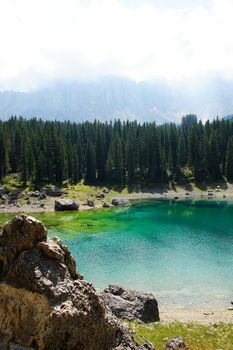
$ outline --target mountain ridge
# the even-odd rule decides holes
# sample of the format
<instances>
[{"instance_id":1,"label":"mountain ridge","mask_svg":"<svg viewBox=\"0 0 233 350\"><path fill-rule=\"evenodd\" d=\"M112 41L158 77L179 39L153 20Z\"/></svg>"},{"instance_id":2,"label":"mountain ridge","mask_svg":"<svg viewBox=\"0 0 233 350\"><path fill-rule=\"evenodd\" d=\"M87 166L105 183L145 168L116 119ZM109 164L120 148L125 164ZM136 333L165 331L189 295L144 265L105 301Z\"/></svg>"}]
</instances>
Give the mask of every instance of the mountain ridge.
<instances>
[{"instance_id":1,"label":"mountain ridge","mask_svg":"<svg viewBox=\"0 0 233 350\"><path fill-rule=\"evenodd\" d=\"M233 82L229 82L218 79L213 80L202 83L190 82L190 84L184 83L177 83L172 85L163 81L146 81L138 82L124 78L115 78L104 78L93 81L65 83L63 82L56 83L47 87L27 92L9 91L0 92L0 118L4 120L13 115L20 115L27 118L36 117L51 120L89 121L97 120L108 121L113 119L147 121L154 121L158 124L162 124L168 122L178 122L183 115L191 113L195 114L202 119L212 119L217 116L222 117L231 113L233 109Z\"/></svg>"}]
</instances>

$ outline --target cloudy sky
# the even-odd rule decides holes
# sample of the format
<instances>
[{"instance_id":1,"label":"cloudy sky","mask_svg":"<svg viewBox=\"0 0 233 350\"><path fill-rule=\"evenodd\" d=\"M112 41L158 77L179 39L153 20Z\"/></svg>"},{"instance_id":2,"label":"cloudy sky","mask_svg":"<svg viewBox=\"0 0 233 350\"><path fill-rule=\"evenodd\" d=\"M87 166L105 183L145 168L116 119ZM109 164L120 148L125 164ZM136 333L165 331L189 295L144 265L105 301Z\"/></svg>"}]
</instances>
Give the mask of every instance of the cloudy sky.
<instances>
[{"instance_id":1,"label":"cloudy sky","mask_svg":"<svg viewBox=\"0 0 233 350\"><path fill-rule=\"evenodd\" d=\"M55 80L79 80L96 78L100 76L113 75L126 76L135 80L154 79L164 79L170 82L187 80L195 78L204 79L215 76L231 80L233 75L233 0L19 0L0 0L0 89L9 89L28 90L45 85Z\"/></svg>"}]
</instances>

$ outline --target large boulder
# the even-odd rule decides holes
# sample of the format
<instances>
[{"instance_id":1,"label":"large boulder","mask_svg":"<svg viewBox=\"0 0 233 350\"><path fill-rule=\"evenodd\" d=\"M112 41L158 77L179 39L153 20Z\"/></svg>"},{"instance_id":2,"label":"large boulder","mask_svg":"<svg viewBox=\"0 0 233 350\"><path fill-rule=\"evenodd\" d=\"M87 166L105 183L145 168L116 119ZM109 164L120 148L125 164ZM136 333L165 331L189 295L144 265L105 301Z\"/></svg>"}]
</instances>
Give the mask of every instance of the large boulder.
<instances>
[{"instance_id":1,"label":"large boulder","mask_svg":"<svg viewBox=\"0 0 233 350\"><path fill-rule=\"evenodd\" d=\"M131 204L129 200L128 199L120 198L116 198L112 199L112 200L111 204L115 206L126 207L130 206Z\"/></svg>"},{"instance_id":2,"label":"large boulder","mask_svg":"<svg viewBox=\"0 0 233 350\"><path fill-rule=\"evenodd\" d=\"M47 231L41 222L22 214L14 218L10 223L6 224L0 237L0 271L1 275L0 290L0 350L14 349L61 350L108 350L112 349L119 350L143 350L148 349L148 343L144 346L138 345L128 327L120 323L110 311L106 308L102 298L96 291L90 282L85 281L81 275L77 272L75 262L68 249L58 238L47 239Z\"/></svg>"},{"instance_id":3,"label":"large boulder","mask_svg":"<svg viewBox=\"0 0 233 350\"><path fill-rule=\"evenodd\" d=\"M79 206L74 200L70 199L60 199L55 201L55 210L58 211L69 211L78 210Z\"/></svg>"},{"instance_id":4,"label":"large boulder","mask_svg":"<svg viewBox=\"0 0 233 350\"><path fill-rule=\"evenodd\" d=\"M108 308L119 318L123 319L132 320L140 320L144 322L155 322L160 320L159 315L158 303L153 294L143 293L125 288L121 286L117 285L110 285L109 288L105 289L102 295Z\"/></svg>"}]
</instances>

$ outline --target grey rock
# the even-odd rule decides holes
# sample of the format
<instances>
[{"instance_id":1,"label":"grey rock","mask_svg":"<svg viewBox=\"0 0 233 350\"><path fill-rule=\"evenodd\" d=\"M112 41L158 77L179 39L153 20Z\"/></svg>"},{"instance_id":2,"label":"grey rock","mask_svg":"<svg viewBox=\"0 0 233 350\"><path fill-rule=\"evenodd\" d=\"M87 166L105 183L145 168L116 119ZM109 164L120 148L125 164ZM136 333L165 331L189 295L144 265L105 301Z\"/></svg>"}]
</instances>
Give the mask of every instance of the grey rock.
<instances>
[{"instance_id":1,"label":"grey rock","mask_svg":"<svg viewBox=\"0 0 233 350\"><path fill-rule=\"evenodd\" d=\"M18 190L12 190L9 194L10 199L13 200L17 200L21 194L22 192L22 190L20 189L16 189Z\"/></svg>"},{"instance_id":2,"label":"grey rock","mask_svg":"<svg viewBox=\"0 0 233 350\"><path fill-rule=\"evenodd\" d=\"M103 208L110 208L110 204L106 202L104 203L103 204Z\"/></svg>"},{"instance_id":3,"label":"grey rock","mask_svg":"<svg viewBox=\"0 0 233 350\"><path fill-rule=\"evenodd\" d=\"M96 206L95 205L93 200L89 199L87 199L87 206L92 207Z\"/></svg>"},{"instance_id":4,"label":"grey rock","mask_svg":"<svg viewBox=\"0 0 233 350\"><path fill-rule=\"evenodd\" d=\"M55 201L55 210L58 211L69 211L78 210L79 206L74 200L70 199L60 199Z\"/></svg>"},{"instance_id":5,"label":"grey rock","mask_svg":"<svg viewBox=\"0 0 233 350\"><path fill-rule=\"evenodd\" d=\"M0 195L1 200L6 202L7 201L9 200L9 196L7 195Z\"/></svg>"},{"instance_id":6,"label":"grey rock","mask_svg":"<svg viewBox=\"0 0 233 350\"><path fill-rule=\"evenodd\" d=\"M39 199L45 199L47 197L46 192L40 192Z\"/></svg>"},{"instance_id":7,"label":"grey rock","mask_svg":"<svg viewBox=\"0 0 233 350\"><path fill-rule=\"evenodd\" d=\"M45 191L47 195L53 197L57 197L62 196L63 193L61 189L55 187L51 189L46 189Z\"/></svg>"},{"instance_id":8,"label":"grey rock","mask_svg":"<svg viewBox=\"0 0 233 350\"><path fill-rule=\"evenodd\" d=\"M96 196L97 199L101 199L105 198L105 195L102 191L100 194L99 192Z\"/></svg>"},{"instance_id":9,"label":"grey rock","mask_svg":"<svg viewBox=\"0 0 233 350\"><path fill-rule=\"evenodd\" d=\"M9 193L10 191L8 188L4 187L2 188L0 188L0 195L5 195Z\"/></svg>"},{"instance_id":10,"label":"grey rock","mask_svg":"<svg viewBox=\"0 0 233 350\"><path fill-rule=\"evenodd\" d=\"M125 288L123 286L119 285L109 285L109 287L103 291L109 293L110 293L114 295L118 295L118 296L123 294L125 292Z\"/></svg>"},{"instance_id":11,"label":"grey rock","mask_svg":"<svg viewBox=\"0 0 233 350\"><path fill-rule=\"evenodd\" d=\"M152 343L148 341L145 343L143 344L145 345L143 345L146 350L154 350L154 347Z\"/></svg>"},{"instance_id":12,"label":"grey rock","mask_svg":"<svg viewBox=\"0 0 233 350\"><path fill-rule=\"evenodd\" d=\"M47 197L46 190L45 188L41 188L39 191L39 199L45 199Z\"/></svg>"},{"instance_id":13,"label":"grey rock","mask_svg":"<svg viewBox=\"0 0 233 350\"><path fill-rule=\"evenodd\" d=\"M187 345L182 338L183 337L176 337L172 339L167 341L166 346L166 350L180 350L180 349L184 350L188 350L188 346Z\"/></svg>"},{"instance_id":14,"label":"grey rock","mask_svg":"<svg viewBox=\"0 0 233 350\"><path fill-rule=\"evenodd\" d=\"M120 198L116 198L112 199L112 200L111 204L115 206L127 207L131 205L130 201L128 199Z\"/></svg>"},{"instance_id":15,"label":"grey rock","mask_svg":"<svg viewBox=\"0 0 233 350\"><path fill-rule=\"evenodd\" d=\"M125 288L121 286L117 285L111 285L106 289L101 294L106 304L116 317L123 319L132 320L140 320L144 322L155 322L160 320L159 315L158 303L153 294L143 293Z\"/></svg>"},{"instance_id":16,"label":"grey rock","mask_svg":"<svg viewBox=\"0 0 233 350\"><path fill-rule=\"evenodd\" d=\"M27 194L31 197L38 198L39 198L40 194L40 192L38 191L32 191Z\"/></svg>"}]
</instances>

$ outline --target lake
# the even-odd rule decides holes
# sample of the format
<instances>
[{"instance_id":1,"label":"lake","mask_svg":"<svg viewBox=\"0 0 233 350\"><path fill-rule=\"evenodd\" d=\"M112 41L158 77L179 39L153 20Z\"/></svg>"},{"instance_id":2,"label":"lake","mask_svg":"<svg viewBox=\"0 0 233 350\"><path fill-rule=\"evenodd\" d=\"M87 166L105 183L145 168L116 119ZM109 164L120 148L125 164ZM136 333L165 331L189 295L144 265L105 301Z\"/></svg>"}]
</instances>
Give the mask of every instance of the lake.
<instances>
[{"instance_id":1,"label":"lake","mask_svg":"<svg viewBox=\"0 0 233 350\"><path fill-rule=\"evenodd\" d=\"M177 201L155 200L136 202L129 208L96 210L84 212L34 214L49 228L49 236L57 235L68 245L77 262L78 271L100 289L107 287L109 283L118 283L131 288L154 293L158 300L161 308L192 308L196 309L228 307L230 302L233 298L233 281L232 277L233 265L233 203L224 200L220 201L181 200ZM0 214L0 221L1 225L13 215Z\"/></svg>"}]
</instances>

